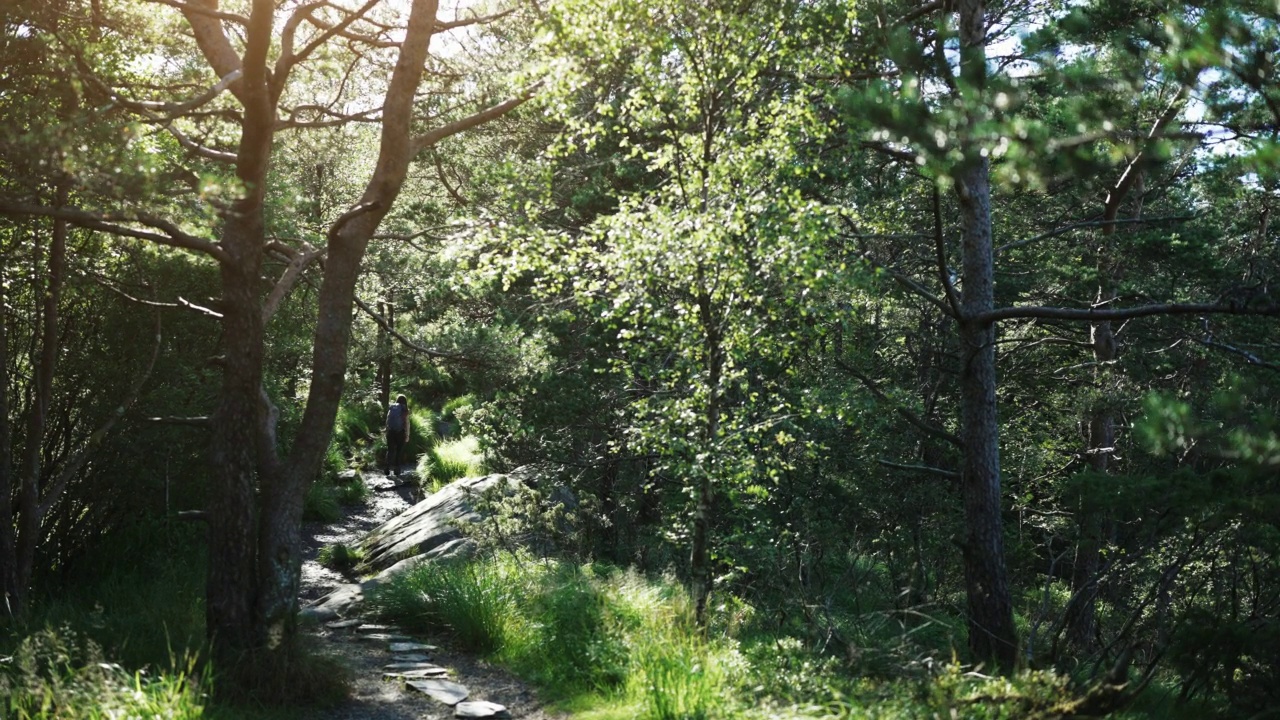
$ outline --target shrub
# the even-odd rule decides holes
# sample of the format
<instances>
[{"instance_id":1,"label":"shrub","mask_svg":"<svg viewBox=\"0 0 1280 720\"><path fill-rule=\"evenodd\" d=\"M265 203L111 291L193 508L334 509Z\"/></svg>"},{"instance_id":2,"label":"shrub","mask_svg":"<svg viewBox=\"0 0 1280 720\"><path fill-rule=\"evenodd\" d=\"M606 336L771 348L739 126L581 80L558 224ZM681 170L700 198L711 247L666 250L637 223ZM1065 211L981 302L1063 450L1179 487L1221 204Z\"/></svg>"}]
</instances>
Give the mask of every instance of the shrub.
<instances>
[{"instance_id":1,"label":"shrub","mask_svg":"<svg viewBox=\"0 0 1280 720\"><path fill-rule=\"evenodd\" d=\"M5 698L0 708L0 716L17 720L104 720L111 718L183 720L201 718L204 711L199 682L192 672L194 661L188 661L184 667L150 677L140 673L130 674L117 665L105 661L98 646L81 638L71 631L40 631L22 641L10 661L0 667L0 697Z\"/></svg>"},{"instance_id":2,"label":"shrub","mask_svg":"<svg viewBox=\"0 0 1280 720\"><path fill-rule=\"evenodd\" d=\"M531 600L521 608L529 617L528 627L534 628L524 644L509 648L508 658L528 676L562 696L584 691L611 691L625 683L629 666L629 659L625 633L634 623L592 565L581 567L568 563L559 563L542 576Z\"/></svg>"}]
</instances>

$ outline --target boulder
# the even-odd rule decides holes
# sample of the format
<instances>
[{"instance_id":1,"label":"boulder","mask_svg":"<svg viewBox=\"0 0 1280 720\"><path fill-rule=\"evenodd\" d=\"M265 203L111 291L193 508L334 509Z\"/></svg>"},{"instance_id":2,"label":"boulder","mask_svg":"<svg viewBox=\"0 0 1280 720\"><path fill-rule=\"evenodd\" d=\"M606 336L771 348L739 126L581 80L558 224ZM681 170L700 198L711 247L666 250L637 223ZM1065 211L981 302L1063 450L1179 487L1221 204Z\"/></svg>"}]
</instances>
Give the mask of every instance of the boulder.
<instances>
[{"instance_id":1,"label":"boulder","mask_svg":"<svg viewBox=\"0 0 1280 720\"><path fill-rule=\"evenodd\" d=\"M383 571L405 559L425 555L432 559L444 556L464 555L474 547L459 529L461 525L478 521L482 516L475 509L476 501L487 492L510 493L523 481L521 475L514 473L459 479L375 529L360 543L364 557L362 569Z\"/></svg>"},{"instance_id":2,"label":"boulder","mask_svg":"<svg viewBox=\"0 0 1280 720\"><path fill-rule=\"evenodd\" d=\"M428 561L468 557L475 549L475 543L458 529L462 524L478 522L483 516L475 509L476 501L486 492L512 493L521 485L534 483L537 472L534 467L525 467L508 474L497 474L457 480L373 530L360 543L365 559L360 568L364 571L378 571L376 575L359 583L339 586L301 611L304 618L324 622L351 615L366 594L396 575ZM570 508L575 504L567 490L559 490L554 500Z\"/></svg>"}]
</instances>

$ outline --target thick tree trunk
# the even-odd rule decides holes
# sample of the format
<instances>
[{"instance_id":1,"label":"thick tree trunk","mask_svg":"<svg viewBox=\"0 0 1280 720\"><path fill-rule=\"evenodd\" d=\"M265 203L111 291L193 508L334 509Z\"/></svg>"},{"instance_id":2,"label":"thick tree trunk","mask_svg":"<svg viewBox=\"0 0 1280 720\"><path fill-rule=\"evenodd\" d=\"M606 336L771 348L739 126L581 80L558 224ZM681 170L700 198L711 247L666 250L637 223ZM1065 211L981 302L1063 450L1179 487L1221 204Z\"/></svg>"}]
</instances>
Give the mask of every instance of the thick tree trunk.
<instances>
[{"instance_id":1,"label":"thick tree trunk","mask_svg":"<svg viewBox=\"0 0 1280 720\"><path fill-rule=\"evenodd\" d=\"M969 646L976 660L1011 670L1017 663L1017 636L1012 617L1012 603L1004 554L996 386L995 329L992 323L972 320L994 308L994 270L990 199L989 163L972 145L955 179L963 223L963 289L958 330L961 350L961 436L964 446L963 490L967 533L963 549L969 617ZM985 85L985 20L982 0L963 0L960 4L961 78L969 86L979 90Z\"/></svg>"},{"instance_id":2,"label":"thick tree trunk","mask_svg":"<svg viewBox=\"0 0 1280 720\"><path fill-rule=\"evenodd\" d=\"M266 61L272 33L274 6L271 0L254 0L246 37L242 79L235 91L243 106L242 132L237 152L236 173L244 193L225 214L220 244L225 255L220 265L222 326L221 359L223 374L219 405L213 416L211 451L213 478L209 501L209 559L206 596L206 625L217 667L230 672L257 647L258 636L254 608L259 582L255 571L258 549L254 529L258 515L255 494L256 482L270 480L259 476L261 461L275 450L263 446L261 432L265 410L262 400L264 330L261 274L265 250L264 198L276 117L267 82ZM191 21L199 40L212 43L222 35L202 35L204 17Z\"/></svg>"}]
</instances>

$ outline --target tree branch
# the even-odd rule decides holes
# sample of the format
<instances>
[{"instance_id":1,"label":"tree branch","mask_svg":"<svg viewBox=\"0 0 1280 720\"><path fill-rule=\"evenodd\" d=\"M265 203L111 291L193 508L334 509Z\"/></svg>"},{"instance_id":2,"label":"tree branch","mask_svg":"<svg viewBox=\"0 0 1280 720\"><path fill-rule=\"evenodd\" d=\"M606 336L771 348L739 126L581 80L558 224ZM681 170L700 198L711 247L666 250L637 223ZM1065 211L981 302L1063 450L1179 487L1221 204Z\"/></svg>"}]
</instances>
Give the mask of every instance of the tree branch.
<instances>
[{"instance_id":1,"label":"tree branch","mask_svg":"<svg viewBox=\"0 0 1280 720\"><path fill-rule=\"evenodd\" d=\"M524 91L520 95L482 110L469 116L447 124L414 138L411 144L411 151L414 156L422 151L451 136L493 120L513 110L531 99L543 83L539 82Z\"/></svg>"},{"instance_id":2,"label":"tree branch","mask_svg":"<svg viewBox=\"0 0 1280 720\"><path fill-rule=\"evenodd\" d=\"M221 261L225 260L225 253L217 243L188 234L170 221L144 214L112 214L98 215L72 207L58 208L18 203L0 199L0 214L14 216L37 216L63 220L77 226L121 236L145 240L162 245L200 252ZM134 222L163 231L164 235L117 224L119 222Z\"/></svg>"},{"instance_id":3,"label":"tree branch","mask_svg":"<svg viewBox=\"0 0 1280 720\"><path fill-rule=\"evenodd\" d=\"M385 319L358 297L354 297L357 306L379 325L385 331L400 342L406 347L416 352L432 358L443 359L462 359L464 355L457 353L448 353L427 348L416 343L403 336L387 323Z\"/></svg>"},{"instance_id":4,"label":"tree branch","mask_svg":"<svg viewBox=\"0 0 1280 720\"><path fill-rule=\"evenodd\" d=\"M922 419L914 413L898 404L878 387L872 379L838 358L835 361L836 366L857 379L875 396L883 402L890 404L896 412L908 422L930 436L941 439L957 447L962 448L963 444L959 436L953 434L931 424Z\"/></svg>"},{"instance_id":5,"label":"tree branch","mask_svg":"<svg viewBox=\"0 0 1280 720\"><path fill-rule=\"evenodd\" d=\"M958 472L925 465L912 465L893 462L879 458L875 461L880 465L891 468L903 470L921 472L936 475L957 481L962 475Z\"/></svg>"},{"instance_id":6,"label":"tree branch","mask_svg":"<svg viewBox=\"0 0 1280 720\"><path fill-rule=\"evenodd\" d=\"M998 308L973 318L980 323L989 323L1012 319L1056 319L1093 321L1124 320L1142 317L1169 315L1222 314L1261 316L1280 316L1280 306L1273 303L1251 307L1246 303L1163 303L1127 308L1105 309L1093 309L1038 306L1018 306Z\"/></svg>"},{"instance_id":7,"label":"tree branch","mask_svg":"<svg viewBox=\"0 0 1280 720\"><path fill-rule=\"evenodd\" d=\"M278 309L280 304L287 295L297 283L305 269L313 262L321 257L327 252L327 248L317 249L304 242L302 251L292 253L285 271L275 285L264 303L262 316L264 325L268 322ZM273 243L273 248L279 244Z\"/></svg>"}]
</instances>

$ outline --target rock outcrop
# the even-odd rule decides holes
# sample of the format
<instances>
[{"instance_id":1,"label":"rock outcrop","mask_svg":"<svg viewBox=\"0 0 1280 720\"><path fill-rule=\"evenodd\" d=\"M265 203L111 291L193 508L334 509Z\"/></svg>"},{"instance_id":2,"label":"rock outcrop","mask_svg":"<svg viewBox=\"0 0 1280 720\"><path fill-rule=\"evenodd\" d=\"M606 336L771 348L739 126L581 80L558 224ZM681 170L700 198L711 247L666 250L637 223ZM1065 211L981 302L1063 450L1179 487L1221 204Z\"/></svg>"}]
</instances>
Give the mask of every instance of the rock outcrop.
<instances>
[{"instance_id":1,"label":"rock outcrop","mask_svg":"<svg viewBox=\"0 0 1280 720\"><path fill-rule=\"evenodd\" d=\"M360 570L378 573L360 583L340 586L304 610L303 614L321 622L348 615L367 593L395 575L432 560L467 556L474 552L476 544L459 529L484 517L477 508L478 501L488 493L510 494L527 481L529 473L518 470L510 474L494 474L455 481L370 532L359 544L364 556Z\"/></svg>"}]
</instances>

